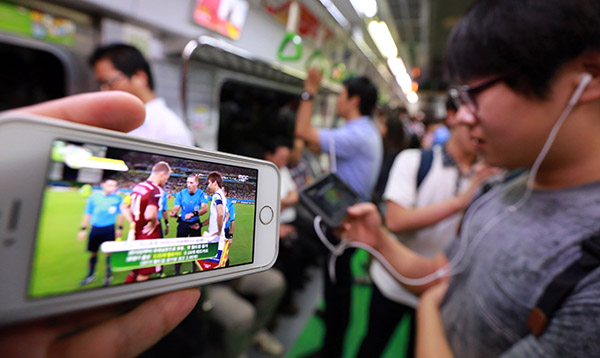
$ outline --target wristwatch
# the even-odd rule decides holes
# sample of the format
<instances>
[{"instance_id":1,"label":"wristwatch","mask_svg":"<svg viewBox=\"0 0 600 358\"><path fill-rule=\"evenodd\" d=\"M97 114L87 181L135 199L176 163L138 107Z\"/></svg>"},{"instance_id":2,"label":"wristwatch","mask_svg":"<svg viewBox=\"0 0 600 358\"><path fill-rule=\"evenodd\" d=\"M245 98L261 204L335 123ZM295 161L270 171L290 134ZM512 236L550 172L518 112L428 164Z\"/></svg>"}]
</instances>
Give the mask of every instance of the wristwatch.
<instances>
[{"instance_id":1,"label":"wristwatch","mask_svg":"<svg viewBox=\"0 0 600 358\"><path fill-rule=\"evenodd\" d=\"M305 91L301 93L301 100L306 101L312 100L314 97L314 95L306 91Z\"/></svg>"}]
</instances>

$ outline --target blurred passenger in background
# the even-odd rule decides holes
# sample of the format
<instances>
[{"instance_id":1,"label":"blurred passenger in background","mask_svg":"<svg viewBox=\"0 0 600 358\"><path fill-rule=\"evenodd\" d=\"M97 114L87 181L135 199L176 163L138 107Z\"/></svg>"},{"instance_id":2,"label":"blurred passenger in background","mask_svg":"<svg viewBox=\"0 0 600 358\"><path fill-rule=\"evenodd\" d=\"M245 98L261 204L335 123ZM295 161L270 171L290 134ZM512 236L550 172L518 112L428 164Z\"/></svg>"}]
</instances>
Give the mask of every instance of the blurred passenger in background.
<instances>
[{"instance_id":1,"label":"blurred passenger in background","mask_svg":"<svg viewBox=\"0 0 600 358\"><path fill-rule=\"evenodd\" d=\"M347 121L342 127L330 129L318 129L312 126L311 121L313 110L313 98L317 95L323 75L320 70L312 68L308 72L308 76L305 82L305 91L302 95L302 100L298 108L295 130L296 135L311 144L319 146L320 150L333 156L331 163L340 178L356 191L364 201L370 200L380 170L382 158L382 141L381 136L371 118L377 99L377 89L367 77L354 77L346 80L336 103L336 113ZM347 250L336 260L336 283L332 282L324 266L325 290L325 308L324 317L326 330L323 347L315 356L332 357L341 357L344 339L349 319L352 277L350 269L350 260L355 250Z\"/></svg>"},{"instance_id":2,"label":"blurred passenger in background","mask_svg":"<svg viewBox=\"0 0 600 358\"><path fill-rule=\"evenodd\" d=\"M294 145L290 153L288 160L287 167L297 187L300 189L314 181L315 174L312 172L310 164L307 158L306 159L307 151L304 140L299 138L294 138Z\"/></svg>"},{"instance_id":3,"label":"blurred passenger in background","mask_svg":"<svg viewBox=\"0 0 600 358\"><path fill-rule=\"evenodd\" d=\"M470 202L475 191L484 179L495 172L482 164L476 165L476 149L469 135L469 128L450 117L451 137L445 146L436 146L432 149L408 149L403 151L395 158L383 198L386 202L385 222L388 228L396 234L397 239L411 249L427 257L432 258L446 247L455 236L464 210ZM380 357L389 340L404 315L410 318L409 338L405 357L414 357L415 329L415 310L418 301L417 297L404 289L378 261L372 261L370 272L374 284L370 306L368 330L358 353L358 358Z\"/></svg>"},{"instance_id":4,"label":"blurred passenger in background","mask_svg":"<svg viewBox=\"0 0 600 358\"><path fill-rule=\"evenodd\" d=\"M207 296L213 306L209 313L210 320L222 329L221 342L221 353L218 357L229 358L247 357L246 353L250 344L254 345L263 353L268 355L279 356L284 353L284 347L266 328L267 324L272 320L286 288L285 279L279 270L273 268L259 273L241 277L233 280L207 286Z\"/></svg>"},{"instance_id":5,"label":"blurred passenger in background","mask_svg":"<svg viewBox=\"0 0 600 358\"><path fill-rule=\"evenodd\" d=\"M117 43L97 48L91 56L89 62L93 69L101 90L120 90L133 94L144 102L146 110L145 122L139 127L129 132L129 134L141 137L184 145L194 145L193 135L184 122L172 110L168 108L164 99L157 97L154 91L154 83L152 74L148 63L140 51L131 45Z\"/></svg>"},{"instance_id":6,"label":"blurred passenger in background","mask_svg":"<svg viewBox=\"0 0 600 358\"><path fill-rule=\"evenodd\" d=\"M395 159L398 154L407 147L407 132L396 111L391 111L380 125L380 132L382 133L383 143L383 159L379 175L374 192L374 202L380 202L388 180L390 170Z\"/></svg>"},{"instance_id":7,"label":"blurred passenger in background","mask_svg":"<svg viewBox=\"0 0 600 358\"><path fill-rule=\"evenodd\" d=\"M279 254L275 266L282 272L285 277L287 285L287 290L281 302L280 312L294 315L299 310L296 304L293 300L293 295L294 291L303 287L303 282L306 265L302 251L299 247L298 232L296 225L297 214L296 205L299 200L297 188L289 171L286 166L290 153L290 143L282 138L273 138L267 145L265 153L265 159L276 165L280 171L281 179L280 195L281 199L280 224L280 239Z\"/></svg>"},{"instance_id":8,"label":"blurred passenger in background","mask_svg":"<svg viewBox=\"0 0 600 358\"><path fill-rule=\"evenodd\" d=\"M421 147L425 149L430 149L434 146L439 145L443 145L450 139L450 132L446 118L439 118L434 113L430 113L425 120L425 133L422 140ZM456 113L456 109L451 99L446 100L447 116L451 116ZM449 105L451 109L447 109Z\"/></svg>"},{"instance_id":9,"label":"blurred passenger in background","mask_svg":"<svg viewBox=\"0 0 600 358\"><path fill-rule=\"evenodd\" d=\"M421 139L424 133L424 128L423 123L418 120L416 116L411 116L405 107L399 107L397 111L399 117L403 124L406 131L408 143L408 148L421 148Z\"/></svg>"}]
</instances>

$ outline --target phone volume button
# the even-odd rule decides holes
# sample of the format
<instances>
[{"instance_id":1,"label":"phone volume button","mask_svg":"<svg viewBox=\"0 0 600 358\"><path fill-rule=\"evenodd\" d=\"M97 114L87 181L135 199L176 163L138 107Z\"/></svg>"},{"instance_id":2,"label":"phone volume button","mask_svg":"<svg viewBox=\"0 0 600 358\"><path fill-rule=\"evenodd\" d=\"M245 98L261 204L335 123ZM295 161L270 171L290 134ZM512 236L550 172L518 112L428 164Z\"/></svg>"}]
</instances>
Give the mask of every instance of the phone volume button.
<instances>
[{"instance_id":1,"label":"phone volume button","mask_svg":"<svg viewBox=\"0 0 600 358\"><path fill-rule=\"evenodd\" d=\"M21 206L21 201L19 200L14 200L10 209L10 212L8 216L7 231L10 232L14 232L17 228L20 214Z\"/></svg>"}]
</instances>

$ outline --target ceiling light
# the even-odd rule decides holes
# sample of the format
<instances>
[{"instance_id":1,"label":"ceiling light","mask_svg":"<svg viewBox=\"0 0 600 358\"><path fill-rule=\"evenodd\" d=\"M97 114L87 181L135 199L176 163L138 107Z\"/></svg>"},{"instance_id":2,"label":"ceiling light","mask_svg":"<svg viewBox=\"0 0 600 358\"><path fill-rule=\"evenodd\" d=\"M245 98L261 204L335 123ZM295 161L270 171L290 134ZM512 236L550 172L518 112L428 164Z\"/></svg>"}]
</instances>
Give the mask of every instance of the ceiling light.
<instances>
[{"instance_id":1,"label":"ceiling light","mask_svg":"<svg viewBox=\"0 0 600 358\"><path fill-rule=\"evenodd\" d=\"M350 28L350 25L346 18L345 18L339 10L333 3L331 0L319 0L322 4L328 11L332 16L338 23L342 28L346 29L346 30Z\"/></svg>"},{"instance_id":2,"label":"ceiling light","mask_svg":"<svg viewBox=\"0 0 600 358\"><path fill-rule=\"evenodd\" d=\"M412 80L408 74L408 73L405 72L401 74L397 76L396 75L396 80L403 92L407 94L407 93L412 92Z\"/></svg>"},{"instance_id":3,"label":"ceiling light","mask_svg":"<svg viewBox=\"0 0 600 358\"><path fill-rule=\"evenodd\" d=\"M393 58L397 57L398 52L397 48L386 23L382 21L371 21L368 25L368 30L371 37L375 43L381 54L386 58Z\"/></svg>"},{"instance_id":4,"label":"ceiling light","mask_svg":"<svg viewBox=\"0 0 600 358\"><path fill-rule=\"evenodd\" d=\"M416 92L409 92L406 96L407 101L411 104L414 104L418 102L418 96Z\"/></svg>"},{"instance_id":5,"label":"ceiling light","mask_svg":"<svg viewBox=\"0 0 600 358\"><path fill-rule=\"evenodd\" d=\"M358 14L368 18L374 17L378 11L377 0L350 0L351 3L355 10Z\"/></svg>"},{"instance_id":6,"label":"ceiling light","mask_svg":"<svg viewBox=\"0 0 600 358\"><path fill-rule=\"evenodd\" d=\"M404 63L401 58L397 57L392 57L394 58L388 58L387 63L390 69L390 71L395 75L393 76L398 76L403 73L407 73Z\"/></svg>"}]
</instances>

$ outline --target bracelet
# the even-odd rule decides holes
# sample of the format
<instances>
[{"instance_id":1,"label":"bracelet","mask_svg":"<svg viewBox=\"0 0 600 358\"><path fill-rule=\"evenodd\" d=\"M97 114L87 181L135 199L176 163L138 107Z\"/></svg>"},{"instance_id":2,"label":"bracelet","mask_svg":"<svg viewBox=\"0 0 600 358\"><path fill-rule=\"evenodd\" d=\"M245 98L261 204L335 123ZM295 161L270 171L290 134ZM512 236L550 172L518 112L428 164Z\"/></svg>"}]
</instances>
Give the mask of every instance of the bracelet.
<instances>
[{"instance_id":1,"label":"bracelet","mask_svg":"<svg viewBox=\"0 0 600 358\"><path fill-rule=\"evenodd\" d=\"M194 216L200 216L198 211L193 211Z\"/></svg>"},{"instance_id":2,"label":"bracelet","mask_svg":"<svg viewBox=\"0 0 600 358\"><path fill-rule=\"evenodd\" d=\"M82 231L88 230L87 229L87 227L83 227L82 225L81 230Z\"/></svg>"},{"instance_id":3,"label":"bracelet","mask_svg":"<svg viewBox=\"0 0 600 358\"><path fill-rule=\"evenodd\" d=\"M165 226L169 227L167 226L169 226L169 222L167 220L163 221L165 222Z\"/></svg>"}]
</instances>

